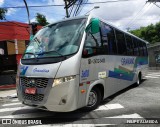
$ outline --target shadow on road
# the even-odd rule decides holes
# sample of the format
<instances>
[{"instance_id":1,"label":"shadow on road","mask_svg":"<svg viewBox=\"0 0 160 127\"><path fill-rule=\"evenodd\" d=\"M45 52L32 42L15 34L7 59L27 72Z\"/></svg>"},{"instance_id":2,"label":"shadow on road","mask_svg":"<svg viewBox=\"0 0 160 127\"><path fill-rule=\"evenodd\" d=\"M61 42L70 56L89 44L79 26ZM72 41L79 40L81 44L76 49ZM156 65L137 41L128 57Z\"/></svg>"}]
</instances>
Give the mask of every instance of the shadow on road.
<instances>
[{"instance_id":1,"label":"shadow on road","mask_svg":"<svg viewBox=\"0 0 160 127\"><path fill-rule=\"evenodd\" d=\"M103 105L111 101L116 97L124 93L129 90L134 89L136 86L137 88L136 84L132 84L132 85L114 94L108 97L102 101L101 105ZM142 79L140 86L143 85L142 84L146 79ZM138 87L139 87L139 86L138 86Z\"/></svg>"}]
</instances>

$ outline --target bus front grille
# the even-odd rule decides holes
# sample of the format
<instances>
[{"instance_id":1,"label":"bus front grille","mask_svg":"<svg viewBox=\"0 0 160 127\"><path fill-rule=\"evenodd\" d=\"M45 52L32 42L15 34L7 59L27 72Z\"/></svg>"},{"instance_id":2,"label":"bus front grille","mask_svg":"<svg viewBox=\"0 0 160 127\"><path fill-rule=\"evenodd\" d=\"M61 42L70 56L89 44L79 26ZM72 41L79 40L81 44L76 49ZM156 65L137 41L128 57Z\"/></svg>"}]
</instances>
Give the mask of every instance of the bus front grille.
<instances>
[{"instance_id":1,"label":"bus front grille","mask_svg":"<svg viewBox=\"0 0 160 127\"><path fill-rule=\"evenodd\" d=\"M47 87L48 81L50 81L46 78L35 78L21 77L21 85L27 87L32 87L43 88Z\"/></svg>"},{"instance_id":2,"label":"bus front grille","mask_svg":"<svg viewBox=\"0 0 160 127\"><path fill-rule=\"evenodd\" d=\"M34 94L36 95L28 94L24 94L23 97L24 99L34 101L43 101L44 95L42 94Z\"/></svg>"}]
</instances>

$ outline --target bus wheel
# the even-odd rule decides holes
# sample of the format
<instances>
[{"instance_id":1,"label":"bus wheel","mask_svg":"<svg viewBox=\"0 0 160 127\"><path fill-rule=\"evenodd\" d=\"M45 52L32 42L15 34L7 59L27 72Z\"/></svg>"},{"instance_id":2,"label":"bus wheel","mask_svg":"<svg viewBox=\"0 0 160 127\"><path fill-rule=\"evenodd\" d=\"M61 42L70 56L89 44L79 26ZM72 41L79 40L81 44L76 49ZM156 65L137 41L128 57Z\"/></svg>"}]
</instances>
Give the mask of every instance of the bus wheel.
<instances>
[{"instance_id":1,"label":"bus wheel","mask_svg":"<svg viewBox=\"0 0 160 127\"><path fill-rule=\"evenodd\" d=\"M140 74L139 72L137 79L136 86L139 86L141 84L142 78L141 72Z\"/></svg>"},{"instance_id":2,"label":"bus wheel","mask_svg":"<svg viewBox=\"0 0 160 127\"><path fill-rule=\"evenodd\" d=\"M99 105L101 100L101 94L99 89L98 88L94 88L90 91L88 101L88 104L85 109L89 110L88 111L96 109Z\"/></svg>"}]
</instances>

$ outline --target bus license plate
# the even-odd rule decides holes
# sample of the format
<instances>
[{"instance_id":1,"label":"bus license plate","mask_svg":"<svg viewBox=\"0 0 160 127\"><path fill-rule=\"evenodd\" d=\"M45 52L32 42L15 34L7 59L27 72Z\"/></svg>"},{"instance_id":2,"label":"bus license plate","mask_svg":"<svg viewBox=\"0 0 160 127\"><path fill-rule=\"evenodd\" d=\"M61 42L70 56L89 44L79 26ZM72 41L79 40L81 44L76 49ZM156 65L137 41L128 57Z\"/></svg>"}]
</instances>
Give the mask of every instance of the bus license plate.
<instances>
[{"instance_id":1,"label":"bus license plate","mask_svg":"<svg viewBox=\"0 0 160 127\"><path fill-rule=\"evenodd\" d=\"M26 88L25 91L25 93L30 94L36 94L36 88Z\"/></svg>"}]
</instances>

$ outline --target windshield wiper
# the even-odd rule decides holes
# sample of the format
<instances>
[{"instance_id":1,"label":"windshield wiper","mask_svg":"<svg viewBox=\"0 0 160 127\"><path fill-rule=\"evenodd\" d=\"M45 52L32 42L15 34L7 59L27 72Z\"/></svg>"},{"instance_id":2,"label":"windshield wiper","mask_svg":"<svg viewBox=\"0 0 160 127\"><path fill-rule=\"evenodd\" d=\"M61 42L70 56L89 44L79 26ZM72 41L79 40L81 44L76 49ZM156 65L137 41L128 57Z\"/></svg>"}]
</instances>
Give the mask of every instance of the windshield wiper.
<instances>
[{"instance_id":1,"label":"windshield wiper","mask_svg":"<svg viewBox=\"0 0 160 127\"><path fill-rule=\"evenodd\" d=\"M40 43L40 42L36 36L33 40L38 44L39 47Z\"/></svg>"},{"instance_id":2,"label":"windshield wiper","mask_svg":"<svg viewBox=\"0 0 160 127\"><path fill-rule=\"evenodd\" d=\"M52 52L55 52L62 57L64 57L66 60L66 56L62 55L62 54L55 50L51 50L51 51L39 53L35 55L39 55L48 54Z\"/></svg>"},{"instance_id":3,"label":"windshield wiper","mask_svg":"<svg viewBox=\"0 0 160 127\"><path fill-rule=\"evenodd\" d=\"M28 54L34 55L35 60L37 58L35 54L30 52L25 52L27 53L23 53L25 54L23 55Z\"/></svg>"}]
</instances>

